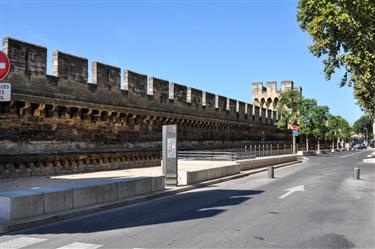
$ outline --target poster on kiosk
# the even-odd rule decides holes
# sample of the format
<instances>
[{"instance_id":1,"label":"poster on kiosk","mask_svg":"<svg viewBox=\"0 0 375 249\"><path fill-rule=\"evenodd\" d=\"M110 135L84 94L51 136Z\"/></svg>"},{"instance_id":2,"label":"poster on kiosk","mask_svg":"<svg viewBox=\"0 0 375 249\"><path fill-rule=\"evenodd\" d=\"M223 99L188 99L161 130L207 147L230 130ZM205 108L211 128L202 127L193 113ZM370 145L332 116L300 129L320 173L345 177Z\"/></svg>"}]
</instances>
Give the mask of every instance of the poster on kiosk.
<instances>
[{"instance_id":1,"label":"poster on kiosk","mask_svg":"<svg viewBox=\"0 0 375 249\"><path fill-rule=\"evenodd\" d=\"M177 185L177 164L178 160L177 141L177 125L163 125L162 150L162 159L163 173L166 177L166 185Z\"/></svg>"}]
</instances>

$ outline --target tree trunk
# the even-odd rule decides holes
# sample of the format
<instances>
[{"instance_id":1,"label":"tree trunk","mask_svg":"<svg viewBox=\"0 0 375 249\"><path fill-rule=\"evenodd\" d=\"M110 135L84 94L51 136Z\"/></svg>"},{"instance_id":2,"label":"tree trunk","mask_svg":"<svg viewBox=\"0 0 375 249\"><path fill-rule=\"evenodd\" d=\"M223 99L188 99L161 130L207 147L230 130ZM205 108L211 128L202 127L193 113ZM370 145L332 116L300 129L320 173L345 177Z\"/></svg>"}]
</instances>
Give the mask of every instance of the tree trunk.
<instances>
[{"instance_id":1,"label":"tree trunk","mask_svg":"<svg viewBox=\"0 0 375 249\"><path fill-rule=\"evenodd\" d=\"M306 137L306 151L310 150L309 149L309 140L307 136Z\"/></svg>"},{"instance_id":2,"label":"tree trunk","mask_svg":"<svg viewBox=\"0 0 375 249\"><path fill-rule=\"evenodd\" d=\"M334 144L335 146L335 140L333 138L332 143L332 150L336 149L335 148Z\"/></svg>"},{"instance_id":3,"label":"tree trunk","mask_svg":"<svg viewBox=\"0 0 375 249\"><path fill-rule=\"evenodd\" d=\"M318 138L318 142L317 140L318 144L317 145L317 150L320 151L320 140Z\"/></svg>"}]
</instances>

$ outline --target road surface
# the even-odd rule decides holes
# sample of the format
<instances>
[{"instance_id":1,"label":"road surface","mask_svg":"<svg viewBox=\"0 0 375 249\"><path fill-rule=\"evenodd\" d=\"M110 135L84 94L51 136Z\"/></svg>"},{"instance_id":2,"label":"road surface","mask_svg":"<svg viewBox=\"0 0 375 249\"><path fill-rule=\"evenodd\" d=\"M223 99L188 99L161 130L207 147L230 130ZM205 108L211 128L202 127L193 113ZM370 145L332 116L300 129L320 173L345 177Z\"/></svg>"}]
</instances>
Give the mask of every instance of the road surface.
<instances>
[{"instance_id":1,"label":"road surface","mask_svg":"<svg viewBox=\"0 0 375 249\"><path fill-rule=\"evenodd\" d=\"M100 248L327 248L375 248L375 165L362 163L362 159L370 152L346 152L309 157L303 163L275 170L275 179L267 179L266 172L167 197L139 204L106 211L86 216L14 232L1 238L1 248L65 248L93 249ZM361 180L352 179L353 169L356 165L361 168Z\"/></svg>"}]
</instances>

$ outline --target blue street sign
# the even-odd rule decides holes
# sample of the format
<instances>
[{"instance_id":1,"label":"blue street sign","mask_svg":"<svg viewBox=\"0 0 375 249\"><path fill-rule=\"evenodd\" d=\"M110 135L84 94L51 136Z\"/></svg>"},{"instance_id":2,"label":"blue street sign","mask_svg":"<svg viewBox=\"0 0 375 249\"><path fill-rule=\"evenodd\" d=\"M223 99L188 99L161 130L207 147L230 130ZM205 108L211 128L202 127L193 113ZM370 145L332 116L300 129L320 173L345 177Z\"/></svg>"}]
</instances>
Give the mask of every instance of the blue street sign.
<instances>
[{"instance_id":1,"label":"blue street sign","mask_svg":"<svg viewBox=\"0 0 375 249\"><path fill-rule=\"evenodd\" d=\"M293 129L292 134L292 136L296 137L300 135L299 134L298 131L294 131Z\"/></svg>"}]
</instances>

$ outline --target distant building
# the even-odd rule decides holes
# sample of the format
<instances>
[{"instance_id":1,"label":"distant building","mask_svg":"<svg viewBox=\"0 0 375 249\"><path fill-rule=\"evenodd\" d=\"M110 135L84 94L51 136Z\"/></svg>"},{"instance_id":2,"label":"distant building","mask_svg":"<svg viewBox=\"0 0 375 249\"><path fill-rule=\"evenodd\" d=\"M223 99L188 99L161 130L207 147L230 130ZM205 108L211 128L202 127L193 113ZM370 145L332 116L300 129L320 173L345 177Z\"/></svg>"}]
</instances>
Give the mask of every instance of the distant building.
<instances>
[{"instance_id":1,"label":"distant building","mask_svg":"<svg viewBox=\"0 0 375 249\"><path fill-rule=\"evenodd\" d=\"M294 87L294 82L292 81L281 81L281 89L277 91L277 85L276 81L271 81L266 83L266 87L264 87L262 82L254 82L252 85L252 96L253 104L262 108L265 108L271 110L276 110L278 103L280 99L280 94L283 92L293 89L300 91L302 94L302 87Z\"/></svg>"}]
</instances>

